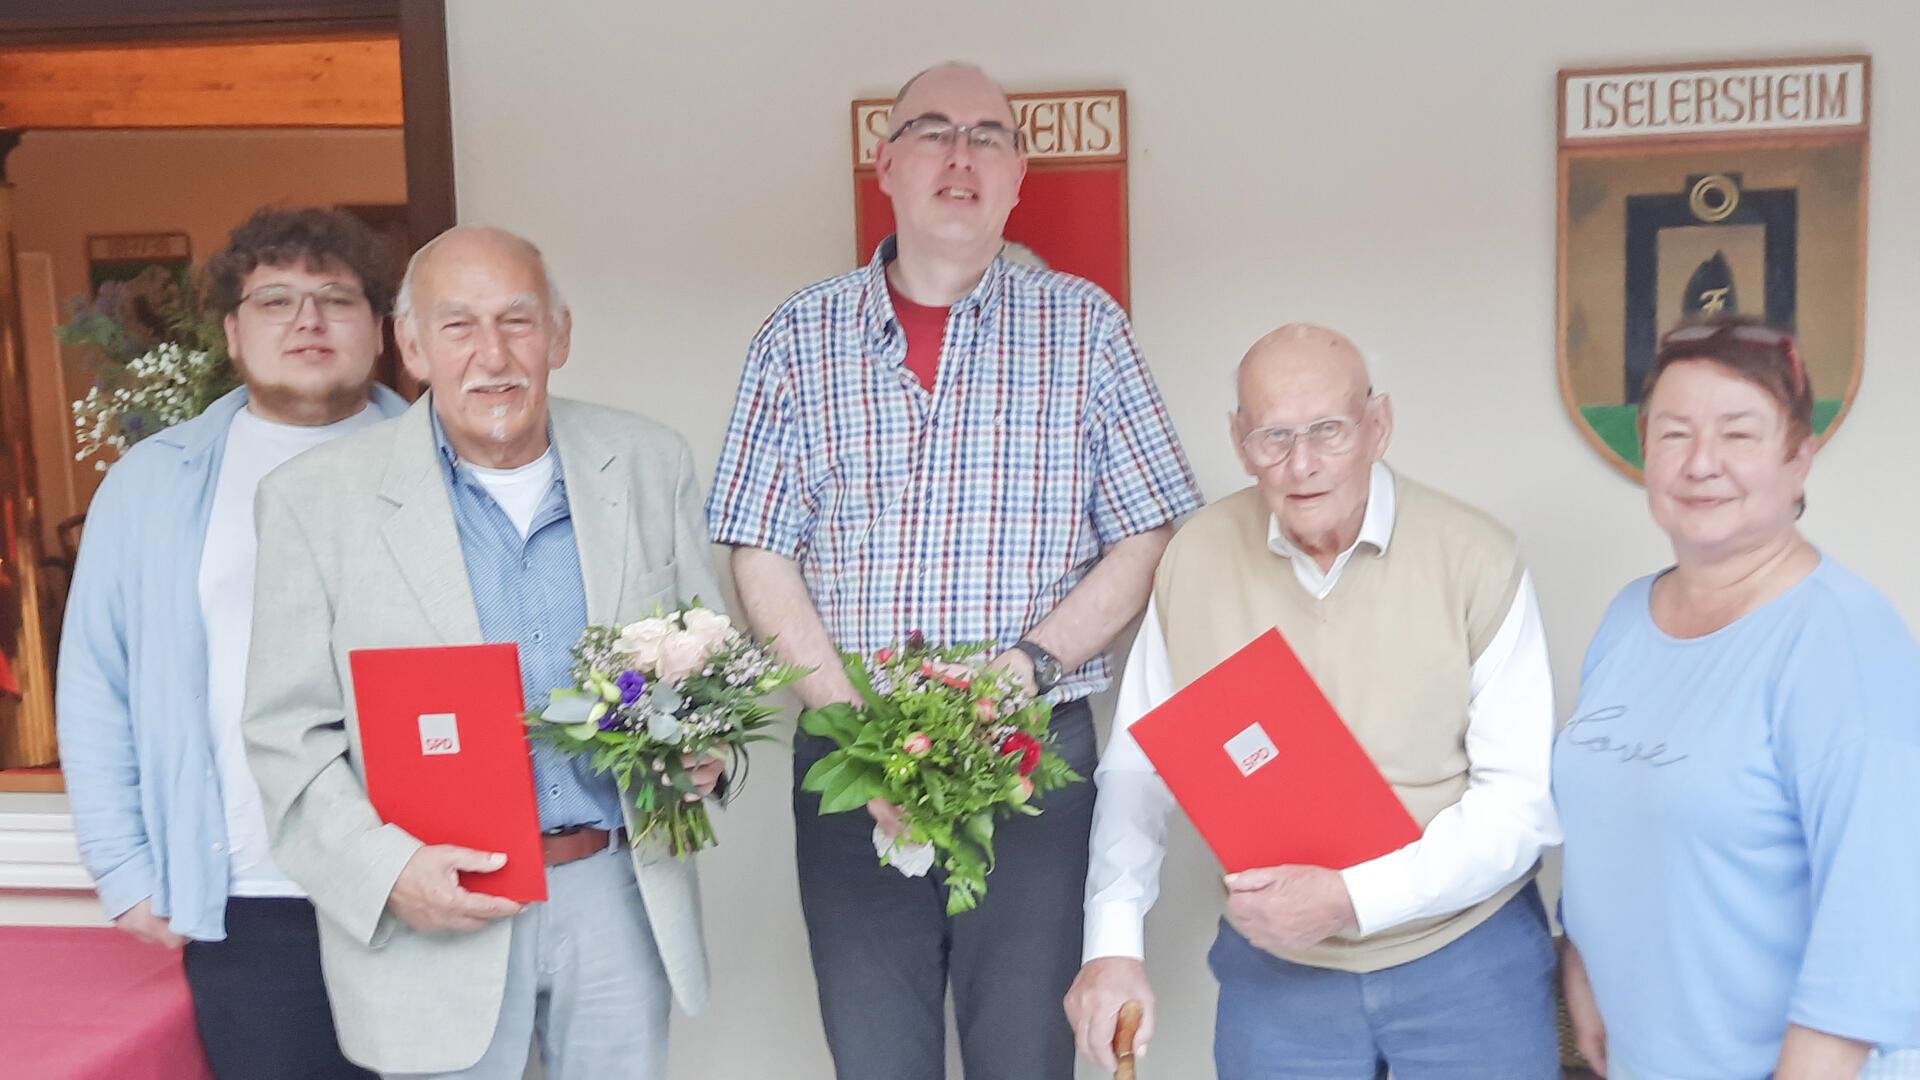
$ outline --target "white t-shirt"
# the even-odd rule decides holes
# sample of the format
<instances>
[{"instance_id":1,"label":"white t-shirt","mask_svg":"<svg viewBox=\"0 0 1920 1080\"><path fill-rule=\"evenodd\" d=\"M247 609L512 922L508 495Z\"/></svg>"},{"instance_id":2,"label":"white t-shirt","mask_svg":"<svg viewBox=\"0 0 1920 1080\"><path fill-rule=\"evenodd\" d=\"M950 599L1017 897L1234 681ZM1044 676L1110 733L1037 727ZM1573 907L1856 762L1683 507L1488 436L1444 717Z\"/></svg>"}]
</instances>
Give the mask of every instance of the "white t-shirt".
<instances>
[{"instance_id":1,"label":"white t-shirt","mask_svg":"<svg viewBox=\"0 0 1920 1080\"><path fill-rule=\"evenodd\" d=\"M298 897L306 894L271 861L259 789L247 765L241 720L253 607L257 543L254 524L254 497L258 483L266 474L305 450L384 419L379 411L369 407L347 419L321 427L292 426L267 420L245 407L232 420L218 474L198 580L208 651L208 714L227 827L230 895L246 897Z\"/></svg>"},{"instance_id":2,"label":"white t-shirt","mask_svg":"<svg viewBox=\"0 0 1920 1080\"><path fill-rule=\"evenodd\" d=\"M523 539L527 538L535 514L543 503L552 483L557 460L551 445L543 455L526 465L509 469L492 469L465 462L475 478L507 515Z\"/></svg>"}]
</instances>

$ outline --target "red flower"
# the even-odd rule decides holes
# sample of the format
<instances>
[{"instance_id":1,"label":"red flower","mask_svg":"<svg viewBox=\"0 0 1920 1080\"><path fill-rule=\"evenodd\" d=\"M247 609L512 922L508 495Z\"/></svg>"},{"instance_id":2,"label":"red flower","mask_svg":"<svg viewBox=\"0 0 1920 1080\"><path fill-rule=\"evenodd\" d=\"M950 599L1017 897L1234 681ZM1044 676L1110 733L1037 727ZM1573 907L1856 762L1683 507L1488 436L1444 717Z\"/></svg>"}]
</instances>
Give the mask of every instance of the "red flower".
<instances>
[{"instance_id":1,"label":"red flower","mask_svg":"<svg viewBox=\"0 0 1920 1080\"><path fill-rule=\"evenodd\" d=\"M882 648L875 653L874 658L875 662L879 664L885 664L889 662L893 659L895 654L893 649L889 648Z\"/></svg>"},{"instance_id":2,"label":"red flower","mask_svg":"<svg viewBox=\"0 0 1920 1080\"><path fill-rule=\"evenodd\" d=\"M926 649L927 643L924 634L918 630L913 630L908 633L905 644L910 651L921 651Z\"/></svg>"},{"instance_id":3,"label":"red flower","mask_svg":"<svg viewBox=\"0 0 1920 1080\"><path fill-rule=\"evenodd\" d=\"M903 748L908 755L917 756L924 755L932 749L932 743L930 737L923 732L913 732L903 742Z\"/></svg>"},{"instance_id":4,"label":"red flower","mask_svg":"<svg viewBox=\"0 0 1920 1080\"><path fill-rule=\"evenodd\" d=\"M1027 733L1016 731L1008 736L1002 743L999 749L1002 756L1021 755L1018 770L1020 776L1025 777L1031 774L1037 767L1044 749L1037 739Z\"/></svg>"}]
</instances>

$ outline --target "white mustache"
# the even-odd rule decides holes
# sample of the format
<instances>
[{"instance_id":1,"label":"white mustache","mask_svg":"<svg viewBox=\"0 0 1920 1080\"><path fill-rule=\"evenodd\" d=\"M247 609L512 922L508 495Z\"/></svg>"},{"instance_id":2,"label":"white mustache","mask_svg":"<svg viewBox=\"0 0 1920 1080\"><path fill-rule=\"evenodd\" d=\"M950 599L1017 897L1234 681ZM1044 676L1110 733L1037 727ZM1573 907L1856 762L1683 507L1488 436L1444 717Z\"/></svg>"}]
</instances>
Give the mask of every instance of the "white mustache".
<instances>
[{"instance_id":1,"label":"white mustache","mask_svg":"<svg viewBox=\"0 0 1920 1080\"><path fill-rule=\"evenodd\" d=\"M499 378L476 378L464 382L461 388L463 392L473 392L477 390L500 390L525 388L530 385L530 380L523 376L514 376Z\"/></svg>"}]
</instances>

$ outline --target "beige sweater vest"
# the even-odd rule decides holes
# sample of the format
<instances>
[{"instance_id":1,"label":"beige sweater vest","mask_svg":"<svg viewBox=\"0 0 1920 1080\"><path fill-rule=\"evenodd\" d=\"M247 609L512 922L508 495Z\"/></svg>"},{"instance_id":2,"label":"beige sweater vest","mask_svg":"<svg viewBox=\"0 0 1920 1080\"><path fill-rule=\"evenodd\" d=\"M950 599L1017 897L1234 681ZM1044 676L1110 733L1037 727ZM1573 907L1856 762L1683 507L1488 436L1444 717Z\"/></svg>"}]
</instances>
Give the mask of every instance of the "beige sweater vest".
<instances>
[{"instance_id":1,"label":"beige sweater vest","mask_svg":"<svg viewBox=\"0 0 1920 1080\"><path fill-rule=\"evenodd\" d=\"M1422 828L1465 792L1469 775L1465 746L1472 664L1490 644L1514 601L1522 574L1514 536L1496 521L1468 505L1396 475L1395 521L1384 555L1367 546L1354 552L1332 592L1317 601L1298 582L1289 561L1267 548L1270 510L1255 486L1206 507L1180 528L1158 568L1154 594L1176 687L1183 687L1270 628L1277 628ZM1531 879L1531 873L1466 911L1408 923L1364 938L1336 937L1286 960L1356 973L1377 970L1423 957L1456 939L1491 915Z\"/></svg>"}]
</instances>

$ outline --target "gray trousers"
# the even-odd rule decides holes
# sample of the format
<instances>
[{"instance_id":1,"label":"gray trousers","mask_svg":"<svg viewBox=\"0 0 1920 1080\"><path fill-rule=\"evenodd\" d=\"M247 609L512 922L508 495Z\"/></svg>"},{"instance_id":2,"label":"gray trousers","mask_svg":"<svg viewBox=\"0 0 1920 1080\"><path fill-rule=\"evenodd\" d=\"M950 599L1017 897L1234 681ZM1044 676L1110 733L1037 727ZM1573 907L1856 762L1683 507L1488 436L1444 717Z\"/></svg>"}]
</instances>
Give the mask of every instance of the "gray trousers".
<instances>
[{"instance_id":1,"label":"gray trousers","mask_svg":"<svg viewBox=\"0 0 1920 1080\"><path fill-rule=\"evenodd\" d=\"M800 790L798 780L832 745L804 734L796 741L794 797L799 884L826 1034L839 1080L941 1080L944 1072L945 1000L950 980L967 1080L1072 1080L1075 1049L1062 1000L1081 963L1083 899L1094 796L1092 778L1097 756L1090 708L1080 701L1054 710L1053 736L1066 761L1087 780L1053 793L1041 801L1042 815L1001 820L995 833L996 862L984 901L972 912L948 917L939 868L924 878L909 878L879 863L872 845L873 819L863 810L821 817L818 797Z\"/></svg>"},{"instance_id":2,"label":"gray trousers","mask_svg":"<svg viewBox=\"0 0 1920 1080\"><path fill-rule=\"evenodd\" d=\"M385 1074L388 1080L521 1080L535 1045L547 1080L665 1080L671 988L655 945L631 861L623 846L547 870L549 901L532 905L514 918L504 996L493 1038L481 1060L469 1069L447 1074Z\"/></svg>"}]
</instances>

